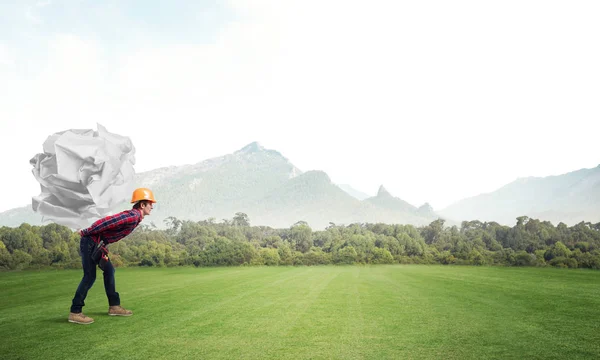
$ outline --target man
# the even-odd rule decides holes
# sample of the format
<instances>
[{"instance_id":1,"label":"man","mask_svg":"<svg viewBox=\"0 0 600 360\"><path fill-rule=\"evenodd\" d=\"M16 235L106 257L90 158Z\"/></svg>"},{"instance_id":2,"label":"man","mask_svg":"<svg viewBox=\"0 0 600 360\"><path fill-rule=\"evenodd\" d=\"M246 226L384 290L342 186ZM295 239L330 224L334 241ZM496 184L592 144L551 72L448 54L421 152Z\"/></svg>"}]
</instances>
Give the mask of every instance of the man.
<instances>
[{"instance_id":1,"label":"man","mask_svg":"<svg viewBox=\"0 0 600 360\"><path fill-rule=\"evenodd\" d=\"M88 228L78 231L81 236L80 245L80 254L82 258L83 277L73 297L68 322L80 324L91 324L95 320L83 314L82 310L87 293L94 283L96 278L96 264L93 260L92 253L95 246L103 241L105 245L116 242L127 236L138 226L145 216L150 214L156 201L151 190L144 188L137 188L133 193L131 201L134 205L131 209L97 220ZM102 267L104 278L104 285L109 305L108 315L115 316L131 316L132 312L121 307L119 294L115 287L114 267L108 258L102 260Z\"/></svg>"}]
</instances>

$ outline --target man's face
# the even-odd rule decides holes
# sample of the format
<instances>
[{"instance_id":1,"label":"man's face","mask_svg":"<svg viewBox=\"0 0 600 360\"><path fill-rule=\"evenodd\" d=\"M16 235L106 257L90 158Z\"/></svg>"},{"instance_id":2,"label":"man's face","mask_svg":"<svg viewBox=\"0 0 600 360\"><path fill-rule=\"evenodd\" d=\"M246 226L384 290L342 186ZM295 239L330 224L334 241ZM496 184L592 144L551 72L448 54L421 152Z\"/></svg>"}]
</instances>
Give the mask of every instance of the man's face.
<instances>
[{"instance_id":1,"label":"man's face","mask_svg":"<svg viewBox=\"0 0 600 360\"><path fill-rule=\"evenodd\" d=\"M144 216L149 215L150 215L151 212L153 208L153 204L150 202L146 202L141 205L141 209Z\"/></svg>"}]
</instances>

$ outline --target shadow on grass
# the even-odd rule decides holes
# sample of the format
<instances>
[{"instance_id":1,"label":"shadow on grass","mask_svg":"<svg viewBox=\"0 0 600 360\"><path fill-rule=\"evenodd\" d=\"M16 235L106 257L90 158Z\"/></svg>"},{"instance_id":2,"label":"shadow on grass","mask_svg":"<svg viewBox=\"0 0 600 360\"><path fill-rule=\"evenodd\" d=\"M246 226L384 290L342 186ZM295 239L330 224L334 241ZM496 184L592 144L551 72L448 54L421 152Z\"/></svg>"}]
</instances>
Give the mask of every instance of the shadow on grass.
<instances>
[{"instance_id":1,"label":"shadow on grass","mask_svg":"<svg viewBox=\"0 0 600 360\"><path fill-rule=\"evenodd\" d=\"M85 313L85 314L93 318L94 317L109 317L108 312L106 311L91 311L93 312Z\"/></svg>"},{"instance_id":2,"label":"shadow on grass","mask_svg":"<svg viewBox=\"0 0 600 360\"><path fill-rule=\"evenodd\" d=\"M55 317L48 319L47 319L43 322L57 323L72 324L68 322L68 313L67 315L59 317Z\"/></svg>"}]
</instances>

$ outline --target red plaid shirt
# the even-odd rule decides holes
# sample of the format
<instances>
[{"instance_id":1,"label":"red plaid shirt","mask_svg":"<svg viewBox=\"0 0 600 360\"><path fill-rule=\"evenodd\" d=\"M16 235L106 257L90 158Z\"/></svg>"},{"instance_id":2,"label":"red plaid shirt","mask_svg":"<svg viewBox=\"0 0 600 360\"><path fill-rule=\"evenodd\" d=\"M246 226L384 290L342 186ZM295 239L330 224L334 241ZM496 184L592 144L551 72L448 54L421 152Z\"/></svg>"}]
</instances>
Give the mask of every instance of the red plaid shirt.
<instances>
[{"instance_id":1,"label":"red plaid shirt","mask_svg":"<svg viewBox=\"0 0 600 360\"><path fill-rule=\"evenodd\" d=\"M115 243L131 233L138 225L142 219L142 214L140 210L136 209L131 209L100 219L95 222L88 228L81 230L82 236L91 236L94 242L98 243L102 239L107 243Z\"/></svg>"}]
</instances>

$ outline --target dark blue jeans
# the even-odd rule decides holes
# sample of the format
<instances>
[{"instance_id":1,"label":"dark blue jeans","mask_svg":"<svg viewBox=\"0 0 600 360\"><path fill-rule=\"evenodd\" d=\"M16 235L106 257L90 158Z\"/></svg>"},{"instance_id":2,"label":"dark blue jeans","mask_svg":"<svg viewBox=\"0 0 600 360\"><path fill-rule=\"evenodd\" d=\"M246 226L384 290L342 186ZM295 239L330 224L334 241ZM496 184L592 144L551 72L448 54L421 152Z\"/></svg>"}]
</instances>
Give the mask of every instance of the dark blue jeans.
<instances>
[{"instance_id":1,"label":"dark blue jeans","mask_svg":"<svg viewBox=\"0 0 600 360\"><path fill-rule=\"evenodd\" d=\"M96 264L92 261L91 254L94 243L91 237L85 236L81 238L79 252L82 258L83 277L76 291L74 298L72 299L71 312L76 313L81 313L84 305L85 307L85 299L89 290L93 285L96 279ZM120 298L118 293L115 288L115 268L109 260L104 267L103 273L104 277L104 284L105 290L108 300L109 306L113 306L120 305Z\"/></svg>"}]
</instances>

